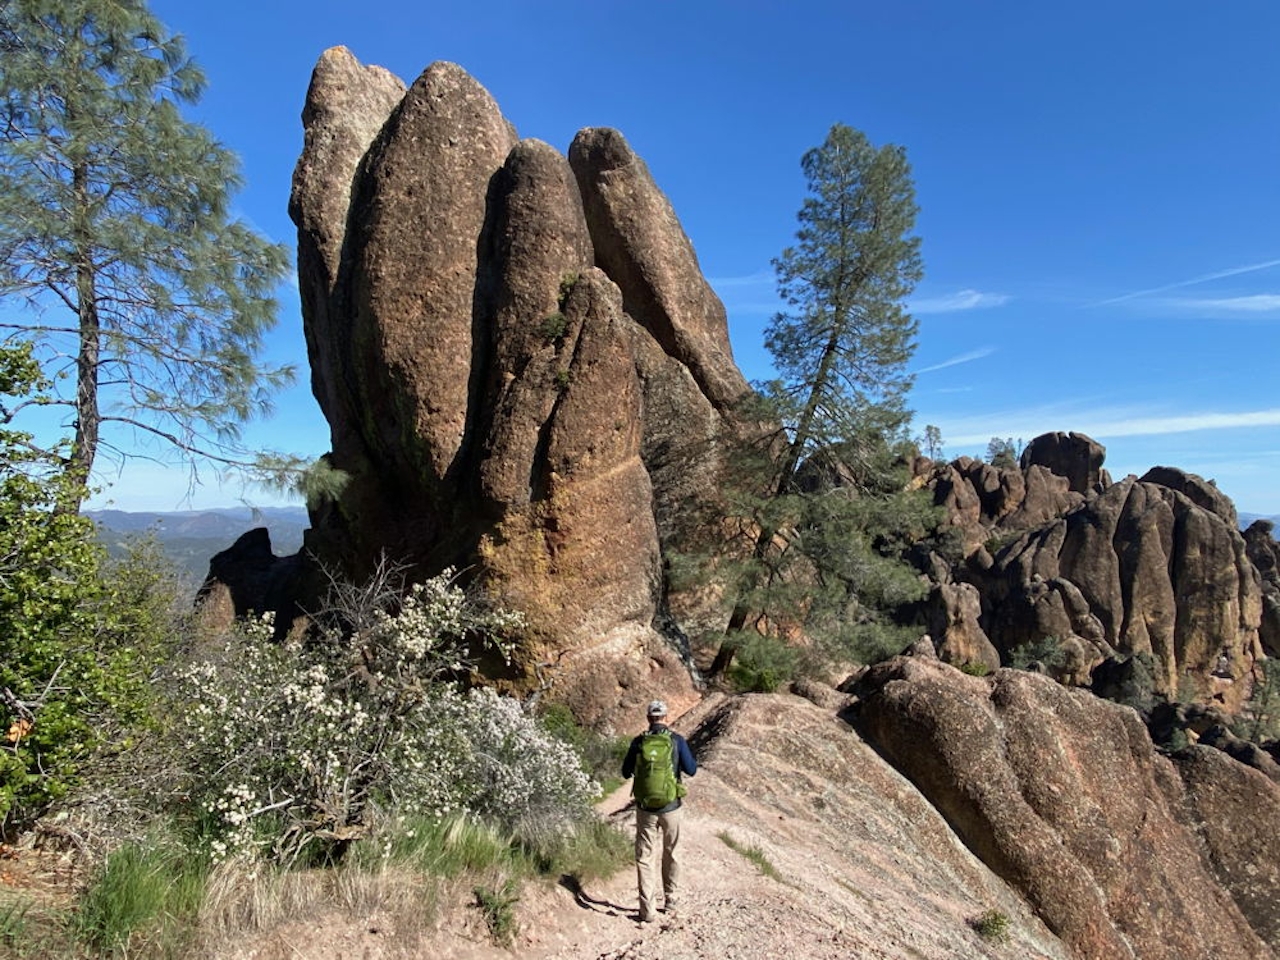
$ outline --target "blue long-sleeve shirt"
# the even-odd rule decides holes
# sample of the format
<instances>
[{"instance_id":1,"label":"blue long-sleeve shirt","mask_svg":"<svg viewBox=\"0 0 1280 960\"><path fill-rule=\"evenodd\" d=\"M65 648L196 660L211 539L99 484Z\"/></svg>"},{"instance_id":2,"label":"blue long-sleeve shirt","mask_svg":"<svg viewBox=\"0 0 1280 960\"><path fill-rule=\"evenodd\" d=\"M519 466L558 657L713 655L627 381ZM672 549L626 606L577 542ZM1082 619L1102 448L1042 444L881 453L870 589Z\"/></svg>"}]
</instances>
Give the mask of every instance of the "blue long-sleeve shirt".
<instances>
[{"instance_id":1,"label":"blue long-sleeve shirt","mask_svg":"<svg viewBox=\"0 0 1280 960\"><path fill-rule=\"evenodd\" d=\"M684 737L668 729L666 725L652 722L647 732L649 734L670 732L674 747L672 759L675 774L678 781L685 775L692 776L697 772L696 760ZM623 762L621 774L624 779L629 779L634 775L644 733L633 738ZM665 813L680 807L682 801L678 798L672 803L658 811L650 811L657 813Z\"/></svg>"}]
</instances>

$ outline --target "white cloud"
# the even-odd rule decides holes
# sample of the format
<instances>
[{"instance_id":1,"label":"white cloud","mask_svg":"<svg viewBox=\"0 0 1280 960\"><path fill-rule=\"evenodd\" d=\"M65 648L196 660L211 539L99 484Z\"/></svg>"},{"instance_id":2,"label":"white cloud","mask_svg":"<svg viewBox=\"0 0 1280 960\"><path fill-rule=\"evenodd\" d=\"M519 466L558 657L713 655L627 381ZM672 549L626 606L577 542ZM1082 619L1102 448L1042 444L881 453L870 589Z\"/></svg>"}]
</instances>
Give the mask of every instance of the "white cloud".
<instances>
[{"instance_id":1,"label":"white cloud","mask_svg":"<svg viewBox=\"0 0 1280 960\"><path fill-rule=\"evenodd\" d=\"M1094 307L1112 304L1167 291L1280 266L1280 260L1272 260L1229 269L1161 286L1132 292L1091 304Z\"/></svg>"},{"instance_id":2,"label":"white cloud","mask_svg":"<svg viewBox=\"0 0 1280 960\"><path fill-rule=\"evenodd\" d=\"M1257 294L1228 298L1171 298L1162 302L1166 305L1183 310L1201 312L1266 313L1280 311L1280 294Z\"/></svg>"},{"instance_id":3,"label":"white cloud","mask_svg":"<svg viewBox=\"0 0 1280 960\"><path fill-rule=\"evenodd\" d=\"M917 374L930 372L985 358L997 351L995 347L983 347L972 351L952 357L939 363L924 367L916 371Z\"/></svg>"},{"instance_id":4,"label":"white cloud","mask_svg":"<svg viewBox=\"0 0 1280 960\"><path fill-rule=\"evenodd\" d=\"M1197 431L1280 426L1280 408L1224 413L1207 412L1164 415L1143 415L1133 412L1102 409L1093 411L1068 411L1060 408L1029 412L997 413L942 425L945 433L950 432L948 443L961 446L986 443L992 436L1020 436L1028 439L1053 430L1069 430L1083 433L1096 439L1162 435Z\"/></svg>"},{"instance_id":5,"label":"white cloud","mask_svg":"<svg viewBox=\"0 0 1280 960\"><path fill-rule=\"evenodd\" d=\"M985 293L972 289L964 289L955 293L941 297L923 298L910 301L909 306L912 312L925 314L954 312L977 309L996 307L1003 305L1011 299L1010 295L994 293Z\"/></svg>"},{"instance_id":6,"label":"white cloud","mask_svg":"<svg viewBox=\"0 0 1280 960\"><path fill-rule=\"evenodd\" d=\"M770 272L758 272L753 274L718 278L707 278L707 281L714 289L772 284L775 276Z\"/></svg>"}]
</instances>

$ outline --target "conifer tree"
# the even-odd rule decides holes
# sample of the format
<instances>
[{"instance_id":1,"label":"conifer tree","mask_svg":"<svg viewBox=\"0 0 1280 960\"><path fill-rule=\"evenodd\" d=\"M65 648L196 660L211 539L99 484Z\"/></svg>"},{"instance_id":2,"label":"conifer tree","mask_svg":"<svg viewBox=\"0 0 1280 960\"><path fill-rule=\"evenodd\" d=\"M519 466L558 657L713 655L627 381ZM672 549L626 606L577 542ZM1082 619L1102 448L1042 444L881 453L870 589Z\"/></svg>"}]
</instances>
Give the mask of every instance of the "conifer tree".
<instances>
[{"instance_id":1,"label":"conifer tree","mask_svg":"<svg viewBox=\"0 0 1280 960\"><path fill-rule=\"evenodd\" d=\"M270 392L292 379L292 369L258 362L262 335L276 322L274 291L287 268L287 253L231 214L228 199L240 183L238 160L202 127L183 118L178 107L198 101L205 79L187 55L181 38L169 33L141 0L6 0L0 6L0 305L0 324L13 339L33 345L47 375L64 388L47 401L70 409L62 423L74 436L64 468L82 490L102 450L124 455L139 436L155 438L194 458L207 457L222 463L243 462L237 443L240 423L269 408Z\"/></svg>"},{"instance_id":2,"label":"conifer tree","mask_svg":"<svg viewBox=\"0 0 1280 960\"><path fill-rule=\"evenodd\" d=\"M781 296L787 306L768 327L766 343L780 377L761 386L761 417L781 424L782 432L758 461L768 473L753 472L759 493L748 501L754 540L734 588L735 601L723 645L710 672L717 675L731 663L738 633L752 621L779 616L771 607L786 603L810 633L820 630L846 635L919 592L913 572L893 555L907 529L929 524L929 506L906 494L902 462L910 413L904 402L912 382L906 366L914 351L917 325L903 305L922 273L918 238L912 235L917 207L904 149L893 145L875 148L862 133L837 123L821 146L808 151L801 160L809 192L800 210L796 243L774 261ZM789 573L801 562L808 573L799 585Z\"/></svg>"}]
</instances>

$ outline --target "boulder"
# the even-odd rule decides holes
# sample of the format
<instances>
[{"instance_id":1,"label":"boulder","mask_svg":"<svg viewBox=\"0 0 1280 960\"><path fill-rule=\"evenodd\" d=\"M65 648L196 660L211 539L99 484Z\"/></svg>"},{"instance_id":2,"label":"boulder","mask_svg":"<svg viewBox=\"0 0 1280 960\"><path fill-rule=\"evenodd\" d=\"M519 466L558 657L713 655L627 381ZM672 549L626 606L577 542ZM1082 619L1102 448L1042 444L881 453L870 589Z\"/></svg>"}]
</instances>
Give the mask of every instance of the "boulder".
<instances>
[{"instance_id":1,"label":"boulder","mask_svg":"<svg viewBox=\"0 0 1280 960\"><path fill-rule=\"evenodd\" d=\"M251 529L240 536L232 546L211 557L207 575L197 594L196 602L203 625L214 630L226 629L237 619L271 613L277 614L277 633L284 630L297 612L294 593L299 564L298 556L279 557L274 554L268 528Z\"/></svg>"},{"instance_id":2,"label":"boulder","mask_svg":"<svg viewBox=\"0 0 1280 960\"><path fill-rule=\"evenodd\" d=\"M1102 491L1111 481L1102 466L1105 458L1105 447L1083 434L1055 432L1036 437L1022 450L1020 465L1024 471L1034 465L1044 466L1051 472L1068 480L1070 491L1082 494Z\"/></svg>"},{"instance_id":3,"label":"boulder","mask_svg":"<svg viewBox=\"0 0 1280 960\"><path fill-rule=\"evenodd\" d=\"M952 665L980 664L991 671L1000 668L999 653L987 637L980 624L981 600L977 589L969 583L943 583L934 588L930 601L930 634L937 639L937 655Z\"/></svg>"},{"instance_id":4,"label":"boulder","mask_svg":"<svg viewBox=\"0 0 1280 960\"><path fill-rule=\"evenodd\" d=\"M997 874L1023 893L1048 926L1079 958L1180 960L1190 957L1261 958L1270 953L1203 855L1199 839L1185 821L1182 784L1172 764L1154 750L1143 724L1131 710L1026 671L1002 670L988 678L970 677L939 661L900 657L872 668L861 681L857 727L870 743L921 790L971 850ZM1272 882L1259 889L1274 902L1280 891Z\"/></svg>"},{"instance_id":5,"label":"boulder","mask_svg":"<svg viewBox=\"0 0 1280 960\"><path fill-rule=\"evenodd\" d=\"M493 181L516 142L516 133L485 89L456 64L437 62L426 69L405 94L370 151L353 197L346 244L351 260L348 296L351 334L348 350L363 436L378 464L421 492L437 508L453 493L445 479L462 466L459 461L485 348L474 335L493 324L493 265L482 262Z\"/></svg>"},{"instance_id":6,"label":"boulder","mask_svg":"<svg viewBox=\"0 0 1280 960\"><path fill-rule=\"evenodd\" d=\"M1274 524L1268 520L1256 520L1244 533L1246 553L1259 575L1262 594L1262 621L1260 627L1260 640L1267 656L1280 659L1280 545L1274 538Z\"/></svg>"},{"instance_id":7,"label":"boulder","mask_svg":"<svg viewBox=\"0 0 1280 960\"><path fill-rule=\"evenodd\" d=\"M1143 482L1159 484L1182 493L1198 506L1213 513L1233 527L1238 527L1238 516L1234 505L1228 497L1220 491L1212 480L1207 480L1177 468L1162 466L1156 466L1147 471L1140 479Z\"/></svg>"},{"instance_id":8,"label":"boulder","mask_svg":"<svg viewBox=\"0 0 1280 960\"><path fill-rule=\"evenodd\" d=\"M1217 749L1194 745L1172 757L1185 786L1187 822L1205 844L1207 858L1216 879L1230 894L1252 927L1276 954L1280 954L1280 834L1280 784L1239 763Z\"/></svg>"},{"instance_id":9,"label":"boulder","mask_svg":"<svg viewBox=\"0 0 1280 960\"><path fill-rule=\"evenodd\" d=\"M304 149L294 171L288 211L298 228L298 276L313 391L331 426L344 427L352 422L353 414L344 365L348 355L334 345L349 342L348 319L338 283L353 189L358 171L374 139L405 93L404 83L381 67L361 65L346 47L336 47L323 52L313 72L302 115L305 134ZM335 446L344 447L359 442L354 435L334 436Z\"/></svg>"},{"instance_id":10,"label":"boulder","mask_svg":"<svg viewBox=\"0 0 1280 960\"><path fill-rule=\"evenodd\" d=\"M624 310L651 335L664 351L687 367L703 392L718 406L730 407L747 393L748 386L732 359L724 307L703 276L693 248L666 197L658 190L647 167L616 129L587 128L578 133L569 149L569 159L578 180L596 251L597 262L622 290Z\"/></svg>"}]
</instances>

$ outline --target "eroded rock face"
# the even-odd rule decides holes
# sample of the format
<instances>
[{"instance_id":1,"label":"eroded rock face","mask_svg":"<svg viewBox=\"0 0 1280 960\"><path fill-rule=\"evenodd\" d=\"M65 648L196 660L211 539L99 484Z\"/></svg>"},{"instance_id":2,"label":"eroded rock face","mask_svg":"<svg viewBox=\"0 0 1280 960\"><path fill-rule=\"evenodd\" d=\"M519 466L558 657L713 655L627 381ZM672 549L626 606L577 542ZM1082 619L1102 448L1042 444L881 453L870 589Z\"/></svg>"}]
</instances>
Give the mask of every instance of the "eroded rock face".
<instances>
[{"instance_id":1,"label":"eroded rock face","mask_svg":"<svg viewBox=\"0 0 1280 960\"><path fill-rule=\"evenodd\" d=\"M520 660L528 678L553 676L562 689L589 689L593 720L648 694L692 695L688 671L653 626L677 609L692 616L699 604L669 592L663 576L664 553L680 545L687 494L712 487L724 436L735 429L731 409L747 387L730 354L724 308L701 276L692 246L643 163L615 130L593 129L580 133L567 157L538 140L520 140L485 89L455 64L434 63L407 90L383 71L361 66L344 50L322 56L303 113L308 138L295 175L291 212L299 228L304 313L316 392L333 431L332 465L351 478L338 499L314 506L307 549L352 576L361 577L383 551L425 577L450 564L465 568L529 617L532 641Z\"/></svg>"},{"instance_id":2,"label":"eroded rock face","mask_svg":"<svg viewBox=\"0 0 1280 960\"><path fill-rule=\"evenodd\" d=\"M1244 541L1231 524L1170 488L1129 478L1110 487L1055 523L1023 536L1000 553L988 578L1002 587L991 594L996 606L992 633L996 643L1007 649L1040 637L1078 638L1096 651L1097 662L1113 653L1153 655L1157 662L1156 691L1172 698L1189 683L1195 695L1215 699L1235 711L1250 692L1253 666L1261 651L1258 630L1263 609L1256 572L1246 556ZM1046 608L1046 600L1062 600Z\"/></svg>"},{"instance_id":3,"label":"eroded rock face","mask_svg":"<svg viewBox=\"0 0 1280 960\"><path fill-rule=\"evenodd\" d=\"M1052 474L1066 478L1071 491L1082 494L1100 491L1111 483L1109 476L1102 467L1105 457L1105 447L1084 434L1055 432L1035 437L1023 451L1020 458L1020 465L1024 470L1033 465L1045 466Z\"/></svg>"},{"instance_id":4,"label":"eroded rock face","mask_svg":"<svg viewBox=\"0 0 1280 960\"><path fill-rule=\"evenodd\" d=\"M1280 657L1280 544L1274 539L1274 525L1268 520L1257 520L1244 533L1247 555L1259 573L1262 594L1263 614L1260 629L1260 639L1264 649L1269 657Z\"/></svg>"},{"instance_id":5,"label":"eroded rock face","mask_svg":"<svg viewBox=\"0 0 1280 960\"><path fill-rule=\"evenodd\" d=\"M1259 958L1271 955L1261 937L1274 935L1265 921L1255 930L1243 909L1280 896L1273 871L1240 894L1241 904L1219 881L1185 815L1185 790L1174 766L1156 751L1135 712L1029 672L1002 670L988 679L967 676L940 661L901 657L872 668L860 683L859 729L883 756L915 783L971 850L993 871L1023 893L1049 926L1079 958L1177 960L1189 957ZM1231 867L1248 874L1249 856ZM1257 778L1249 782L1266 794Z\"/></svg>"},{"instance_id":6,"label":"eroded rock face","mask_svg":"<svg viewBox=\"0 0 1280 960\"><path fill-rule=\"evenodd\" d=\"M1087 686L1100 664L1138 656L1153 658L1148 694L1216 703L1233 712L1251 695L1258 672L1254 667L1272 636L1280 638L1280 580L1259 573L1274 561L1269 530L1242 538L1236 529L1235 509L1211 482L1172 468L1153 468L1141 481L1131 477L1113 484L1102 467L1103 447L1082 434L1057 433L1035 438L1024 450L1020 469L1002 469L967 458L926 467L920 477L943 508L964 557L948 565L935 557L926 572L941 588L952 582L972 583L982 603L977 619L952 617L936 599L930 606L930 627L943 658L958 665L980 631L1008 663L1014 652L1053 637L1060 648L1052 673L1065 682Z\"/></svg>"},{"instance_id":7,"label":"eroded rock face","mask_svg":"<svg viewBox=\"0 0 1280 960\"><path fill-rule=\"evenodd\" d=\"M1280 954L1280 841L1280 784L1213 748L1192 746L1173 757L1186 788L1186 804L1191 824L1206 845L1209 863L1218 882L1229 891L1255 932Z\"/></svg>"}]
</instances>

